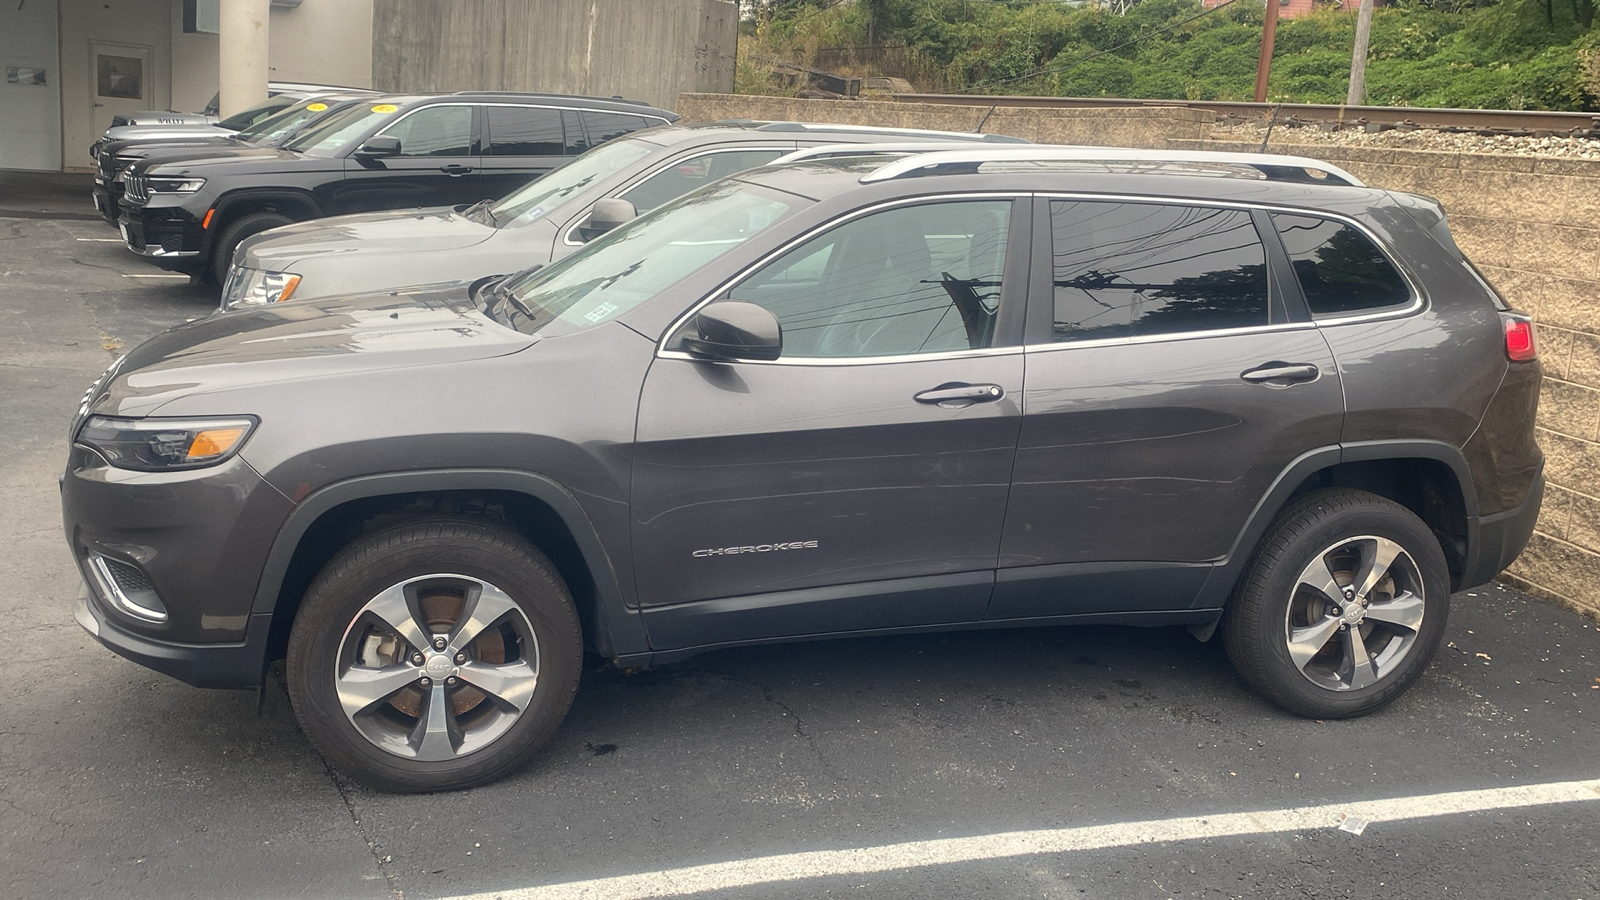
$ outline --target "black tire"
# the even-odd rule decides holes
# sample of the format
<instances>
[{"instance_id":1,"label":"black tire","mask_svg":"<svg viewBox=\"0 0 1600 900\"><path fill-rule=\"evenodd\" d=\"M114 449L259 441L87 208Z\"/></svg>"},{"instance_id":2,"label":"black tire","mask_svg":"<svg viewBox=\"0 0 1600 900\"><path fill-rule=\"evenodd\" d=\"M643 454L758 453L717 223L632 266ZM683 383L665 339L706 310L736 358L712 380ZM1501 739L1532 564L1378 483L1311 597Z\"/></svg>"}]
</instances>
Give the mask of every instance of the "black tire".
<instances>
[{"instance_id":1,"label":"black tire","mask_svg":"<svg viewBox=\"0 0 1600 900\"><path fill-rule=\"evenodd\" d=\"M1447 564L1437 538L1415 514L1393 501L1355 489L1324 489L1297 498L1278 515L1261 542L1225 614L1223 626L1226 651L1243 679L1282 708L1312 718L1345 718L1368 714L1392 702L1422 674L1440 643L1447 624L1450 588ZM1357 590L1370 579L1372 584L1364 596ZM1395 553L1391 563L1380 562L1387 553Z\"/></svg>"},{"instance_id":2,"label":"black tire","mask_svg":"<svg viewBox=\"0 0 1600 900\"><path fill-rule=\"evenodd\" d=\"M463 789L495 781L525 765L554 732L571 705L579 682L583 651L579 619L564 582L546 557L521 537L489 524L461 519L425 519L366 534L342 550L319 573L307 591L290 636L284 677L296 716L307 737L332 765L381 790L412 793ZM446 646L417 647L446 638Z\"/></svg>"},{"instance_id":3,"label":"black tire","mask_svg":"<svg viewBox=\"0 0 1600 900\"><path fill-rule=\"evenodd\" d=\"M221 231L213 248L212 259L212 273L219 285L225 284L234 254L239 244L247 238L271 228L292 224L295 220L281 214L270 212L247 213L232 221Z\"/></svg>"}]
</instances>

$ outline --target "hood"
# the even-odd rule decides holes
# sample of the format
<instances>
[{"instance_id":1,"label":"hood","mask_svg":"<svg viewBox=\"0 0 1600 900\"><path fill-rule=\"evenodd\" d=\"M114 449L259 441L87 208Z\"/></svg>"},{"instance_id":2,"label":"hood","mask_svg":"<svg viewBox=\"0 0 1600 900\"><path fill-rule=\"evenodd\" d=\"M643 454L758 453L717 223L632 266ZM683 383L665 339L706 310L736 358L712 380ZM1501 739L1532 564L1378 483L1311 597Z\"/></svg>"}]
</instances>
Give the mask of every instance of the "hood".
<instances>
[{"instance_id":1,"label":"hood","mask_svg":"<svg viewBox=\"0 0 1600 900\"><path fill-rule=\"evenodd\" d=\"M230 159L248 158L254 155L269 154L273 152L270 148L256 147L238 142L188 145L166 143L132 147L118 155L130 160L126 167L131 173L144 174L155 166L171 163L181 163L216 158L220 156Z\"/></svg>"},{"instance_id":2,"label":"hood","mask_svg":"<svg viewBox=\"0 0 1600 900\"><path fill-rule=\"evenodd\" d=\"M199 157L173 164L157 174L165 176L193 175L203 177L236 172L240 174L265 175L280 171L308 171L312 169L342 169L344 160L332 157L310 157L282 149L259 147L244 147L234 150L220 147ZM145 163L143 173L149 174L158 161L152 160Z\"/></svg>"},{"instance_id":3,"label":"hood","mask_svg":"<svg viewBox=\"0 0 1600 900\"><path fill-rule=\"evenodd\" d=\"M261 307L206 318L163 332L131 351L93 404L97 413L141 417L180 397L264 383L277 383L355 372L452 363L503 355L526 348L537 339L490 321L470 298L465 284L440 284L397 292Z\"/></svg>"},{"instance_id":4,"label":"hood","mask_svg":"<svg viewBox=\"0 0 1600 900\"><path fill-rule=\"evenodd\" d=\"M496 228L462 216L452 206L414 210L374 212L317 219L276 228L251 239L240 248L245 266L272 270L305 258L338 254L410 254L459 250L477 245L496 234Z\"/></svg>"}]
</instances>

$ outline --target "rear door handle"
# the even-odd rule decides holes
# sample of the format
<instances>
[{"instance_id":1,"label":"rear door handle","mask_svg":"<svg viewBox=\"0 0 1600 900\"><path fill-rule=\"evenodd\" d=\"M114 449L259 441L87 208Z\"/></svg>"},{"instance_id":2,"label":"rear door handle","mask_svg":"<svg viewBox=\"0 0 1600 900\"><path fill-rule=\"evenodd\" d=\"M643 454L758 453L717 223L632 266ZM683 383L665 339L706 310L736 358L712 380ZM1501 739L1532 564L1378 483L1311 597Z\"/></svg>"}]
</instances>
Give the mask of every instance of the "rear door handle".
<instances>
[{"instance_id":1,"label":"rear door handle","mask_svg":"<svg viewBox=\"0 0 1600 900\"><path fill-rule=\"evenodd\" d=\"M473 167L456 164L452 164L439 167L441 171L450 176L455 177L466 174L474 171Z\"/></svg>"},{"instance_id":2,"label":"rear door handle","mask_svg":"<svg viewBox=\"0 0 1600 900\"><path fill-rule=\"evenodd\" d=\"M1240 378L1247 382L1282 387L1315 380L1320 374L1319 368L1313 364L1301 364L1272 361L1241 373Z\"/></svg>"},{"instance_id":3,"label":"rear door handle","mask_svg":"<svg viewBox=\"0 0 1600 900\"><path fill-rule=\"evenodd\" d=\"M920 403L937 405L944 408L963 408L977 403L994 402L1004 397L1004 390L997 384L971 384L952 382L915 394L914 399Z\"/></svg>"}]
</instances>

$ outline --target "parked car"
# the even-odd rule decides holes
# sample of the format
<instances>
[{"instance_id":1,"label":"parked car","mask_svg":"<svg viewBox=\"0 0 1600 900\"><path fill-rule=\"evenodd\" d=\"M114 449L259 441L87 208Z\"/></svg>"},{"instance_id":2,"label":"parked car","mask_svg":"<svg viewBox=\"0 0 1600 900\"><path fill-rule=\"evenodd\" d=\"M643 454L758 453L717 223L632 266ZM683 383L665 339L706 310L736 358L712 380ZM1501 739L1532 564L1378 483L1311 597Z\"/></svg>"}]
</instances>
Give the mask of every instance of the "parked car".
<instances>
[{"instance_id":1,"label":"parked car","mask_svg":"<svg viewBox=\"0 0 1600 900\"><path fill-rule=\"evenodd\" d=\"M295 137L273 153L135 165L127 168L119 221L128 247L162 268L225 279L235 246L247 237L272 227L336 214L424 206L466 204L503 195L608 139L676 119L676 114L634 102L545 94L469 92L385 97L346 110Z\"/></svg>"},{"instance_id":2,"label":"parked car","mask_svg":"<svg viewBox=\"0 0 1600 900\"><path fill-rule=\"evenodd\" d=\"M123 190L123 170L133 163L159 157L160 164L232 154L236 151L277 147L320 120L357 102L376 96L372 91L356 93L334 93L317 95L301 100L235 132L213 129L208 133L163 138L147 137L113 140L100 145L97 157L93 199L95 207L113 226L117 222Z\"/></svg>"},{"instance_id":3,"label":"parked car","mask_svg":"<svg viewBox=\"0 0 1600 900\"><path fill-rule=\"evenodd\" d=\"M583 246L587 235L600 232L589 219L597 201L608 197L627 201L633 214L642 213L717 178L768 163L803 146L891 141L937 148L952 142L1027 143L1019 139L995 135L787 122L726 122L709 124L660 126L613 140L490 204L339 216L271 229L240 244L223 292L221 309L288 299L307 299L504 274L558 259Z\"/></svg>"},{"instance_id":4,"label":"parked car","mask_svg":"<svg viewBox=\"0 0 1600 900\"><path fill-rule=\"evenodd\" d=\"M1435 200L1367 187L1331 165L1287 156L983 146L969 150L764 167L722 180L662 206L538 271L470 291L460 285L256 307L179 326L138 347L90 386L74 424L62 492L68 546L88 581L76 618L115 652L200 686L258 687L266 661L285 655L288 693L303 729L330 762L380 788L416 792L478 785L511 773L551 736L578 688L584 646L623 666L653 665L724 646L917 630L1075 623L1184 625L1205 639L1218 627L1243 678L1288 711L1319 718L1363 715L1395 700L1422 674L1445 631L1451 592L1487 582L1524 548L1541 504L1543 458L1533 439L1540 375L1529 317L1510 309L1458 250Z\"/></svg>"},{"instance_id":5,"label":"parked car","mask_svg":"<svg viewBox=\"0 0 1600 900\"><path fill-rule=\"evenodd\" d=\"M205 126L215 124L219 121L219 93L214 93L202 111L197 113L180 112L172 110L149 110L113 115L111 129L127 126ZM299 99L321 91L350 91L365 90L360 88L312 83L269 81L267 88L269 99L282 94L297 95Z\"/></svg>"},{"instance_id":6,"label":"parked car","mask_svg":"<svg viewBox=\"0 0 1600 900\"><path fill-rule=\"evenodd\" d=\"M206 114L175 113L168 111L152 111L114 116L111 126L88 148L91 159L98 160L102 147L111 142L129 140L174 140L231 134L281 112L299 101L332 94L363 94L376 97L377 92L364 89L304 84L271 83L268 98L224 119L219 119L214 112L215 96Z\"/></svg>"}]
</instances>

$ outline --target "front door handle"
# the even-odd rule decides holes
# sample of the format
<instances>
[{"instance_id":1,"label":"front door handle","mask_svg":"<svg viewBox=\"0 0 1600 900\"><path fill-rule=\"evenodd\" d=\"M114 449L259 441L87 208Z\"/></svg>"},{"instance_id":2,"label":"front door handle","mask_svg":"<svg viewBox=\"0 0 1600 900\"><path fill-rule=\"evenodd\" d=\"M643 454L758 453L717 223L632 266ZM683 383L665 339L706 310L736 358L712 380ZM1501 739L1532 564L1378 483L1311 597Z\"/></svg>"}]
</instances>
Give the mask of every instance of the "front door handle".
<instances>
[{"instance_id":1,"label":"front door handle","mask_svg":"<svg viewBox=\"0 0 1600 900\"><path fill-rule=\"evenodd\" d=\"M1305 363L1289 363L1278 361L1272 361L1241 373L1240 378L1247 382L1279 387L1286 387L1293 384L1313 381L1319 376L1320 370L1316 365Z\"/></svg>"},{"instance_id":2,"label":"front door handle","mask_svg":"<svg viewBox=\"0 0 1600 900\"><path fill-rule=\"evenodd\" d=\"M450 165L441 166L439 170L444 173L453 177L456 177L470 173L474 171L473 167L456 164L448 164Z\"/></svg>"},{"instance_id":3,"label":"front door handle","mask_svg":"<svg viewBox=\"0 0 1600 900\"><path fill-rule=\"evenodd\" d=\"M994 402L1004 397L1004 390L997 384L971 384L952 382L915 394L914 399L920 403L937 405L943 408L963 408L977 403Z\"/></svg>"}]
</instances>

